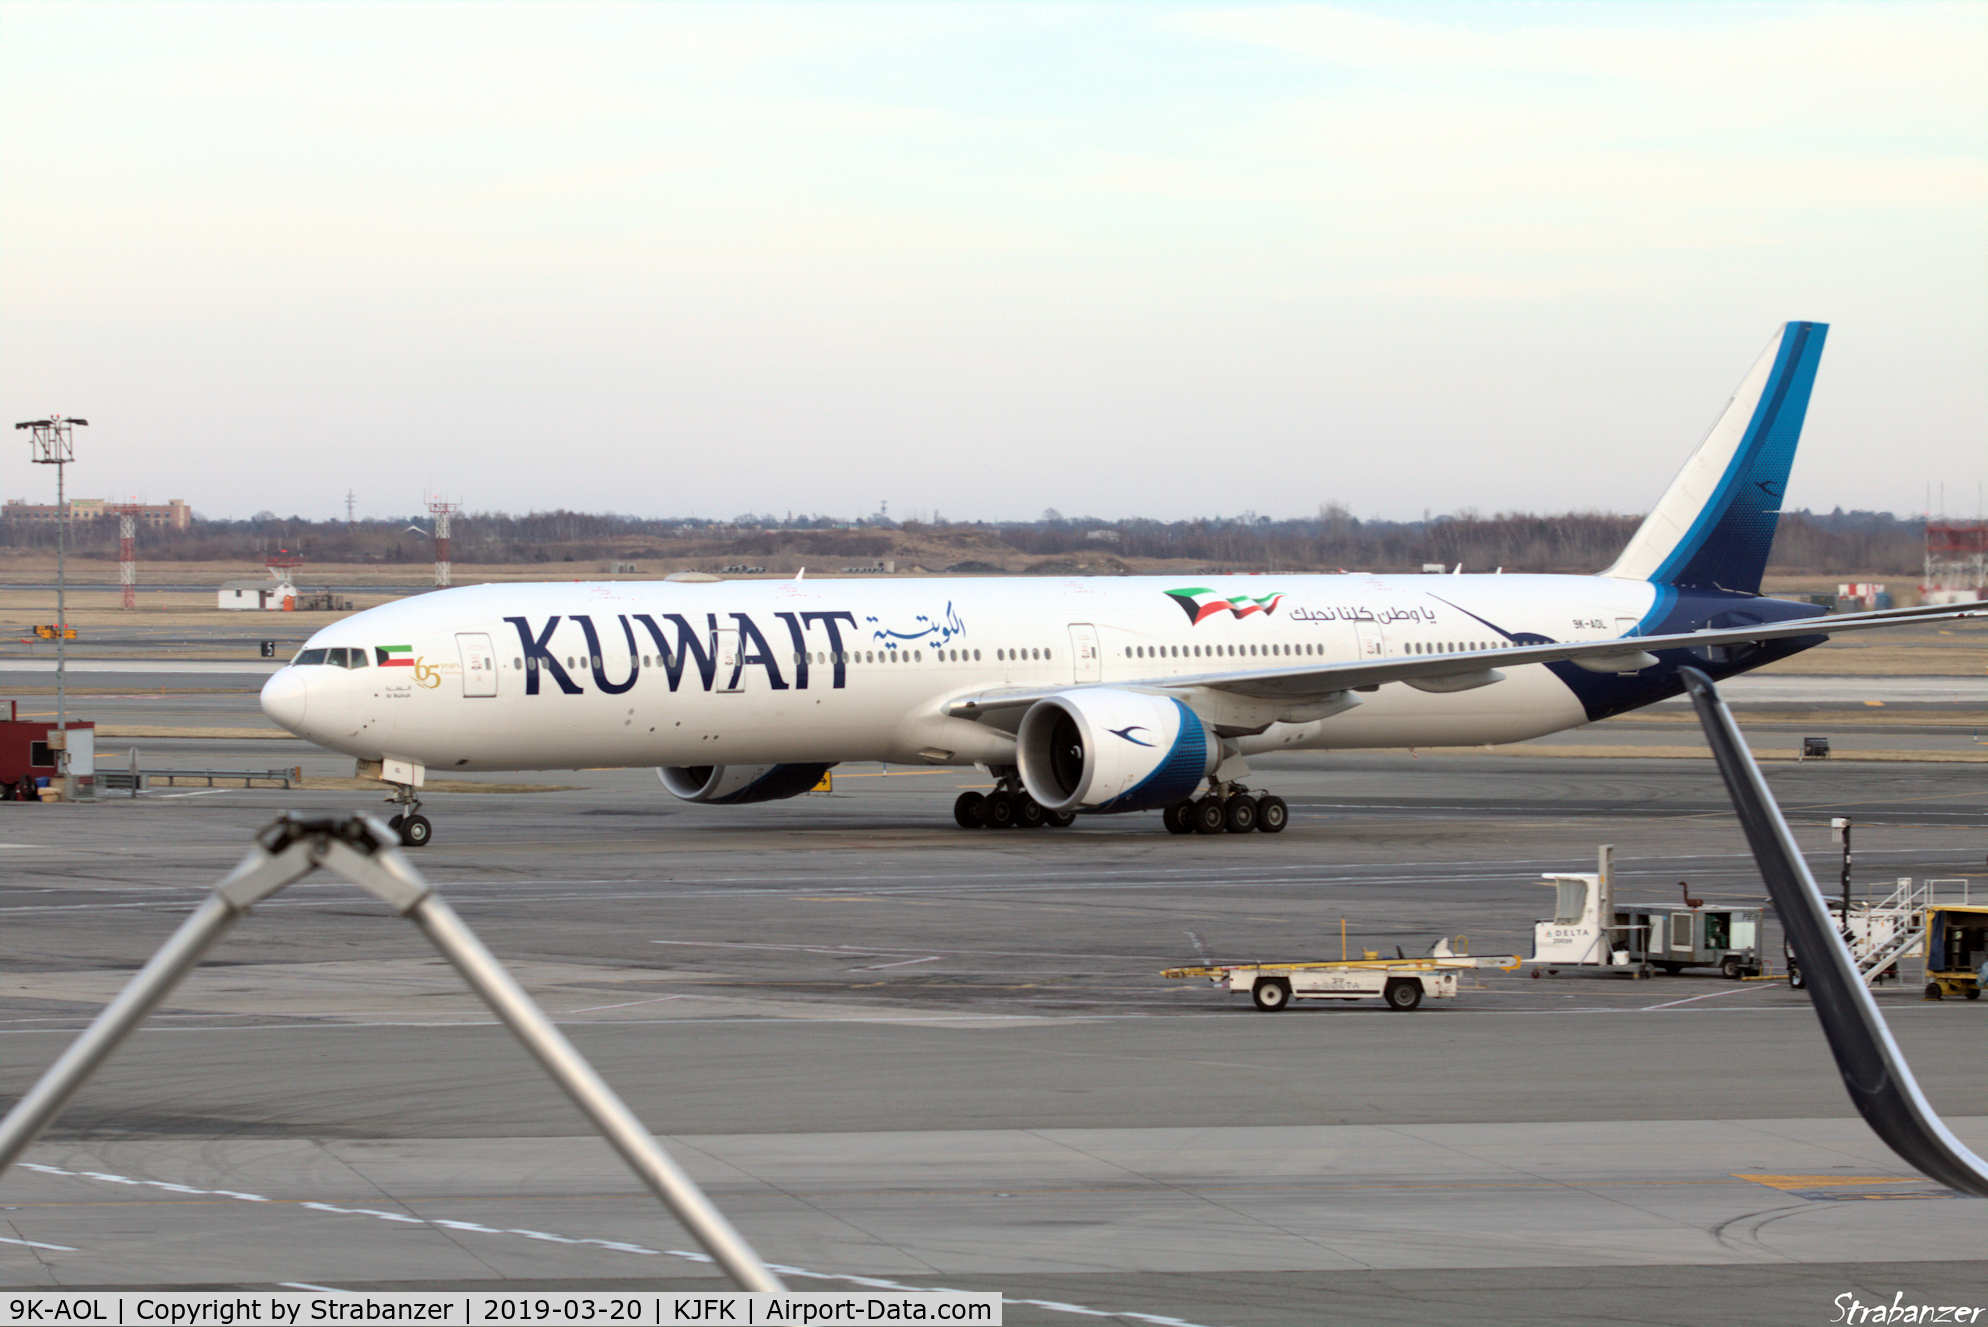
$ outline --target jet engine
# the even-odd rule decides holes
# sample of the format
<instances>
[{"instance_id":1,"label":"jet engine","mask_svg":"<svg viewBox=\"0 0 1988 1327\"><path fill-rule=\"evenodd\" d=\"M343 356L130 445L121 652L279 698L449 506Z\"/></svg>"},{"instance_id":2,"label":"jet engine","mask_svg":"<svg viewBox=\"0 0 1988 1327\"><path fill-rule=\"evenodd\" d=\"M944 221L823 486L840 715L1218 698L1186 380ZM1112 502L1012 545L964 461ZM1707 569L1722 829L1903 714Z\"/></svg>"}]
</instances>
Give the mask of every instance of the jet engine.
<instances>
[{"instance_id":1,"label":"jet engine","mask_svg":"<svg viewBox=\"0 0 1988 1327\"><path fill-rule=\"evenodd\" d=\"M1221 762L1220 742L1197 714L1173 697L1100 687L1045 697L1027 709L1017 735L1018 763L1028 793L1048 811L1119 812L1162 807L1192 796L1202 781Z\"/></svg>"},{"instance_id":2,"label":"jet engine","mask_svg":"<svg viewBox=\"0 0 1988 1327\"><path fill-rule=\"evenodd\" d=\"M679 767L656 767L656 773L664 786L673 796L692 802L734 805L791 798L816 787L833 763L818 764L792 764Z\"/></svg>"}]
</instances>

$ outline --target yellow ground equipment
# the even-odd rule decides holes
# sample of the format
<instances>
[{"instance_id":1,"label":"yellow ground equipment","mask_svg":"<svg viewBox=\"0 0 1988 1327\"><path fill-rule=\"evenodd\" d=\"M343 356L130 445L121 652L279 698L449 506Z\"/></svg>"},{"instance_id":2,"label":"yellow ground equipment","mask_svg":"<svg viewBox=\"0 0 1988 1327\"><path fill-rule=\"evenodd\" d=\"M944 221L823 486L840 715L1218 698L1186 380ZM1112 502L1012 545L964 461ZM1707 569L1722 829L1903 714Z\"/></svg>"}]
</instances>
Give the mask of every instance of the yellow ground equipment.
<instances>
[{"instance_id":1,"label":"yellow ground equipment","mask_svg":"<svg viewBox=\"0 0 1988 1327\"><path fill-rule=\"evenodd\" d=\"M1925 907L1926 963L1926 999L1938 1000L1950 995L1972 1000L1981 998L1981 968L1988 959L1988 904L1931 902Z\"/></svg>"}]
</instances>

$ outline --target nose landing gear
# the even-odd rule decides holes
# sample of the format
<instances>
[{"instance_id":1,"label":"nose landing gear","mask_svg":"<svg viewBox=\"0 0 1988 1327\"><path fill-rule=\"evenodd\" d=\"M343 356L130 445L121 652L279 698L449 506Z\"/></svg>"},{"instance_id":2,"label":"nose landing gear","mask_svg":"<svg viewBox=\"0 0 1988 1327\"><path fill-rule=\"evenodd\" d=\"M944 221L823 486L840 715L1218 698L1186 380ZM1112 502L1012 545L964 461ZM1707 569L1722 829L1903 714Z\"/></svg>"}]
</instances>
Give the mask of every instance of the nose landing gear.
<instances>
[{"instance_id":1,"label":"nose landing gear","mask_svg":"<svg viewBox=\"0 0 1988 1327\"><path fill-rule=\"evenodd\" d=\"M1246 833L1252 830L1268 833L1280 833L1288 823L1288 805L1283 799L1274 795L1251 796L1241 784L1214 784L1208 793L1198 800L1183 800L1168 807L1162 817L1169 833L1188 834Z\"/></svg>"},{"instance_id":2,"label":"nose landing gear","mask_svg":"<svg viewBox=\"0 0 1988 1327\"><path fill-rule=\"evenodd\" d=\"M419 813L421 802L412 785L395 783L393 794L386 800L389 804L404 808L391 816L387 822L389 828L395 830L400 836L403 846L413 848L425 847L429 844L433 832L431 822Z\"/></svg>"}]
</instances>

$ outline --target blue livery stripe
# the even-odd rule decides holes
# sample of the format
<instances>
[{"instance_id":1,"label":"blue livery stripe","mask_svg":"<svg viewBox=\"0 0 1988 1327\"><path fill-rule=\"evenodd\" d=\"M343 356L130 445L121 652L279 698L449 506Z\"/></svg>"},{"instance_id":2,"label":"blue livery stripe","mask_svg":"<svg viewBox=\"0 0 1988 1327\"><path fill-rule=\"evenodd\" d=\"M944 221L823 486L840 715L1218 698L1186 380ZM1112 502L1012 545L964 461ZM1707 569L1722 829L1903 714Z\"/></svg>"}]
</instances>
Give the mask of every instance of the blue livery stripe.
<instances>
[{"instance_id":1,"label":"blue livery stripe","mask_svg":"<svg viewBox=\"0 0 1988 1327\"><path fill-rule=\"evenodd\" d=\"M1825 324L1799 322L1787 324L1776 360L1747 429L1714 493L1699 511L1689 530L1650 578L1656 582L1757 593L1774 536L1827 329Z\"/></svg>"}]
</instances>

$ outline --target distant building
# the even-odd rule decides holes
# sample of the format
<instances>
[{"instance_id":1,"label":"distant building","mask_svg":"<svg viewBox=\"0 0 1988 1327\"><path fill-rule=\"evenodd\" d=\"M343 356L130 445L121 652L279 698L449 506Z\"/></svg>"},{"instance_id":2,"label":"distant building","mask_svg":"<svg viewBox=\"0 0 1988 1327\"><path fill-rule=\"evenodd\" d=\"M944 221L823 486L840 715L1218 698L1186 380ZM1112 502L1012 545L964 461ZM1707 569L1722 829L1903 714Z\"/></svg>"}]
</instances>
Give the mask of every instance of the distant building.
<instances>
[{"instance_id":1,"label":"distant building","mask_svg":"<svg viewBox=\"0 0 1988 1327\"><path fill-rule=\"evenodd\" d=\"M136 517L141 525L154 528L188 529L191 522L191 509L183 499L172 499L164 504L137 504ZM55 504L32 504L20 499L8 499L0 508L0 520L53 523L60 519L60 507ZM116 517L115 507L121 505L106 499L79 499L69 500L71 523Z\"/></svg>"},{"instance_id":2,"label":"distant building","mask_svg":"<svg viewBox=\"0 0 1988 1327\"><path fill-rule=\"evenodd\" d=\"M223 610L264 611L295 611L297 589L289 582L272 578L255 578L223 581L218 593L218 607Z\"/></svg>"}]
</instances>

